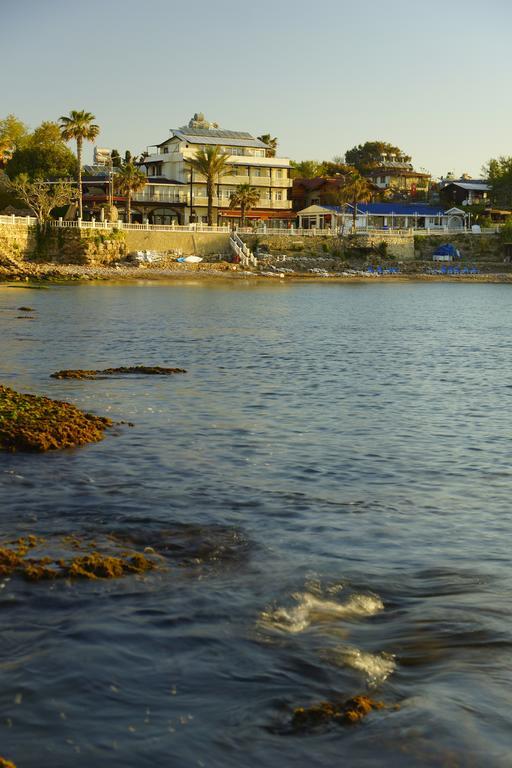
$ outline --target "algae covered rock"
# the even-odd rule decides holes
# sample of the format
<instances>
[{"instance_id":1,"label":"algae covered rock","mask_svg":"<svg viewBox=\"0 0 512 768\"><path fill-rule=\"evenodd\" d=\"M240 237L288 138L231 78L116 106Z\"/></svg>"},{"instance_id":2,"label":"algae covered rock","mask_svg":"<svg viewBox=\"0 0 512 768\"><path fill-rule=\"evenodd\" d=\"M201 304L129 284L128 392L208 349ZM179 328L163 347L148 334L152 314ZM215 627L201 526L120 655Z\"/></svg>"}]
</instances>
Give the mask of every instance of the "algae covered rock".
<instances>
[{"instance_id":1,"label":"algae covered rock","mask_svg":"<svg viewBox=\"0 0 512 768\"><path fill-rule=\"evenodd\" d=\"M0 577L19 575L29 581L40 581L69 578L96 580L101 579L116 579L124 576L142 574L149 571L164 569L163 558L156 553L142 552L132 548L127 549L125 541L115 536L107 535L99 542L94 538L77 534L72 535L42 537L32 535L0 543Z\"/></svg>"},{"instance_id":2,"label":"algae covered rock","mask_svg":"<svg viewBox=\"0 0 512 768\"><path fill-rule=\"evenodd\" d=\"M350 725L360 721L374 710L383 709L384 703L376 701L367 696L359 695L344 701L338 702L325 701L308 707L300 707L295 709L292 718L292 726L295 730L306 731L332 723L343 725Z\"/></svg>"},{"instance_id":3,"label":"algae covered rock","mask_svg":"<svg viewBox=\"0 0 512 768\"><path fill-rule=\"evenodd\" d=\"M0 449L11 451L33 451L38 452L73 447L99 441L103 438L104 430L113 423L110 419L86 413L69 403L52 399L47 397L19 393L7 387L0 385Z\"/></svg>"},{"instance_id":4,"label":"algae covered rock","mask_svg":"<svg viewBox=\"0 0 512 768\"><path fill-rule=\"evenodd\" d=\"M0 768L16 768L16 767L14 763L4 758L0 757Z\"/></svg>"},{"instance_id":5,"label":"algae covered rock","mask_svg":"<svg viewBox=\"0 0 512 768\"><path fill-rule=\"evenodd\" d=\"M138 365L136 366L127 366L115 367L97 370L91 369L69 369L61 370L51 374L51 378L62 379L84 379L93 380L103 376L132 374L147 375L171 375L179 373L186 373L186 369L157 366L148 366Z\"/></svg>"}]
</instances>

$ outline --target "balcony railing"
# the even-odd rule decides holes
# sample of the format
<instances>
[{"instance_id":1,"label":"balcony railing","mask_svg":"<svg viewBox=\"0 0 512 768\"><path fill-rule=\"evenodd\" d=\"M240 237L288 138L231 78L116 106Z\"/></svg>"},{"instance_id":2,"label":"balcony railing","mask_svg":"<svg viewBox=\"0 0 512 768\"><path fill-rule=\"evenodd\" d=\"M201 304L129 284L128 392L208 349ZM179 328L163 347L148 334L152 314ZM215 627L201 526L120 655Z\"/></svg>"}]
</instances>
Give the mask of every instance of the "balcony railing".
<instances>
[{"instance_id":1,"label":"balcony railing","mask_svg":"<svg viewBox=\"0 0 512 768\"><path fill-rule=\"evenodd\" d=\"M184 190L174 190L146 188L133 194L132 200L135 202L151 202L156 203L160 202L173 203L187 203L189 200L189 193Z\"/></svg>"}]
</instances>

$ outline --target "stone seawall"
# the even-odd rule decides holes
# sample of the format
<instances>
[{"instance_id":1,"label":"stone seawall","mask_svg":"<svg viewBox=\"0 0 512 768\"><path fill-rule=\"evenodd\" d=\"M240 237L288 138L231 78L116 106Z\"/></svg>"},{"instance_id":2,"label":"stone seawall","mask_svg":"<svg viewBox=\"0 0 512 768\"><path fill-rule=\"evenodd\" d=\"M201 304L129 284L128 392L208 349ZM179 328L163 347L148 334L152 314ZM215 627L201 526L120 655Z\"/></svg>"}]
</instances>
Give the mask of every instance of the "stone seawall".
<instances>
[{"instance_id":1,"label":"stone seawall","mask_svg":"<svg viewBox=\"0 0 512 768\"><path fill-rule=\"evenodd\" d=\"M195 255L203 257L218 254L228 255L230 249L229 244L229 234L225 232L166 232L146 230L124 230L127 251L150 250L158 251L179 250L185 255Z\"/></svg>"},{"instance_id":2,"label":"stone seawall","mask_svg":"<svg viewBox=\"0 0 512 768\"><path fill-rule=\"evenodd\" d=\"M332 235L330 231L305 237L275 233L260 234L243 236L243 238L253 250L257 246L267 246L272 253L301 254L339 254L342 250L350 257L350 250L379 248L383 242L387 244L387 254L394 259L402 260L414 258L414 238L411 234L399 235L366 233L347 237L342 241L338 236Z\"/></svg>"},{"instance_id":3,"label":"stone seawall","mask_svg":"<svg viewBox=\"0 0 512 768\"><path fill-rule=\"evenodd\" d=\"M19 224L0 224L0 259L41 261L76 264L106 265L123 258L131 251L146 250L162 252L179 250L186 255L197 255L205 257L212 255L227 255L229 251L229 234L225 232L170 232L138 230L122 230L63 228L50 228L44 236L38 234L36 227Z\"/></svg>"}]
</instances>

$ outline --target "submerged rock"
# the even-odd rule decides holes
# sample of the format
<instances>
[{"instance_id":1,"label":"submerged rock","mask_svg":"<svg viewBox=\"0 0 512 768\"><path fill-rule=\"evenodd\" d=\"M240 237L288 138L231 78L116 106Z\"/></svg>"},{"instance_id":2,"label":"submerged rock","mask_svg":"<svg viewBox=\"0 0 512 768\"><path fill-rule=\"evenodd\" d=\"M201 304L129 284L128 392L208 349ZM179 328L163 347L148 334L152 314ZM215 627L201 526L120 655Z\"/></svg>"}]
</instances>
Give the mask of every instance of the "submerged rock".
<instances>
[{"instance_id":1,"label":"submerged rock","mask_svg":"<svg viewBox=\"0 0 512 768\"><path fill-rule=\"evenodd\" d=\"M105 429L113 424L110 419L93 415L82 411L70 403L54 400L47 397L19 393L7 387L0 385L0 449L11 451L44 451L72 447L102 440Z\"/></svg>"},{"instance_id":2,"label":"submerged rock","mask_svg":"<svg viewBox=\"0 0 512 768\"><path fill-rule=\"evenodd\" d=\"M31 536L0 544L0 576L9 576L18 574L30 581L50 580L62 578L83 578L91 580L119 578L126 575L139 574L152 570L162 569L162 559L155 553L145 553L126 548L123 544L114 537L108 537L99 545L96 540L77 535L46 538Z\"/></svg>"},{"instance_id":3,"label":"submerged rock","mask_svg":"<svg viewBox=\"0 0 512 768\"><path fill-rule=\"evenodd\" d=\"M0 757L0 768L16 768L16 765L12 762L4 758Z\"/></svg>"},{"instance_id":4,"label":"submerged rock","mask_svg":"<svg viewBox=\"0 0 512 768\"><path fill-rule=\"evenodd\" d=\"M334 702L324 701L306 708L300 707L295 709L292 718L292 726L294 730L307 731L323 725L334 723L345 725L353 724L359 722L372 711L384 708L384 704L362 694L341 702Z\"/></svg>"},{"instance_id":5,"label":"submerged rock","mask_svg":"<svg viewBox=\"0 0 512 768\"><path fill-rule=\"evenodd\" d=\"M138 366L110 368L98 370L74 369L61 370L51 374L51 378L62 379L86 379L93 380L99 377L103 376L121 374L168 375L179 373L186 373L186 370L181 368L172 368L157 366L146 366L138 365Z\"/></svg>"},{"instance_id":6,"label":"submerged rock","mask_svg":"<svg viewBox=\"0 0 512 768\"><path fill-rule=\"evenodd\" d=\"M44 537L31 535L0 542L0 577L18 575L30 581L52 580L65 578L94 580L113 579L155 571L167 571L173 568L215 569L219 566L237 562L247 552L248 542L238 531L221 526L204 526L177 524L172 528L153 531L80 532L63 534L54 534Z\"/></svg>"},{"instance_id":7,"label":"submerged rock","mask_svg":"<svg viewBox=\"0 0 512 768\"><path fill-rule=\"evenodd\" d=\"M18 311L27 312L31 312L35 311L33 308L25 306L20 306L19 308L18 306Z\"/></svg>"}]
</instances>

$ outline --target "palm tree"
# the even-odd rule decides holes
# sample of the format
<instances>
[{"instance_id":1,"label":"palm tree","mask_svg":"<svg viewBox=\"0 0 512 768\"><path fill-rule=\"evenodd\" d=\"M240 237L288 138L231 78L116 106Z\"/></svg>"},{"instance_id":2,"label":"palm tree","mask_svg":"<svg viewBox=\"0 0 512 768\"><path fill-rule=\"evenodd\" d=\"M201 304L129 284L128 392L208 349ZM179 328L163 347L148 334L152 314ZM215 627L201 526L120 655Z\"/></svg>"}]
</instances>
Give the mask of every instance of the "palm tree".
<instances>
[{"instance_id":1,"label":"palm tree","mask_svg":"<svg viewBox=\"0 0 512 768\"><path fill-rule=\"evenodd\" d=\"M261 141L266 144L268 148L266 151L266 157L275 157L277 149L278 141L277 137L273 137L269 134L265 134L258 137L257 138Z\"/></svg>"},{"instance_id":2,"label":"palm tree","mask_svg":"<svg viewBox=\"0 0 512 768\"><path fill-rule=\"evenodd\" d=\"M348 203L352 205L352 233L354 234L356 230L357 204L360 202L368 202L372 197L372 191L370 185L367 180L356 172L348 175L346 183L341 186L337 196L339 204L343 206Z\"/></svg>"},{"instance_id":3,"label":"palm tree","mask_svg":"<svg viewBox=\"0 0 512 768\"><path fill-rule=\"evenodd\" d=\"M209 145L197 151L195 157L191 158L187 160L191 167L191 172L194 170L206 179L207 194L208 202L208 225L213 225L213 200L215 188L215 184L222 176L227 175L230 171L228 164L228 156L218 145L214 146Z\"/></svg>"},{"instance_id":4,"label":"palm tree","mask_svg":"<svg viewBox=\"0 0 512 768\"><path fill-rule=\"evenodd\" d=\"M126 214L127 222L131 224L131 200L133 194L144 188L147 182L147 177L142 171L131 162L123 164L115 175L115 184L119 192L126 197Z\"/></svg>"},{"instance_id":5,"label":"palm tree","mask_svg":"<svg viewBox=\"0 0 512 768\"><path fill-rule=\"evenodd\" d=\"M62 138L66 141L76 140L78 167L79 213L80 220L83 214L82 201L82 148L84 140L93 141L98 135L100 131L99 126L93 123L95 116L89 112L83 111L71 110L69 116L60 116L60 124Z\"/></svg>"},{"instance_id":6,"label":"palm tree","mask_svg":"<svg viewBox=\"0 0 512 768\"><path fill-rule=\"evenodd\" d=\"M245 226L245 214L251 210L259 202L260 192L257 188L252 186L249 184L242 184L231 194L230 201L230 208L235 208L239 207L241 212L241 226Z\"/></svg>"}]
</instances>

